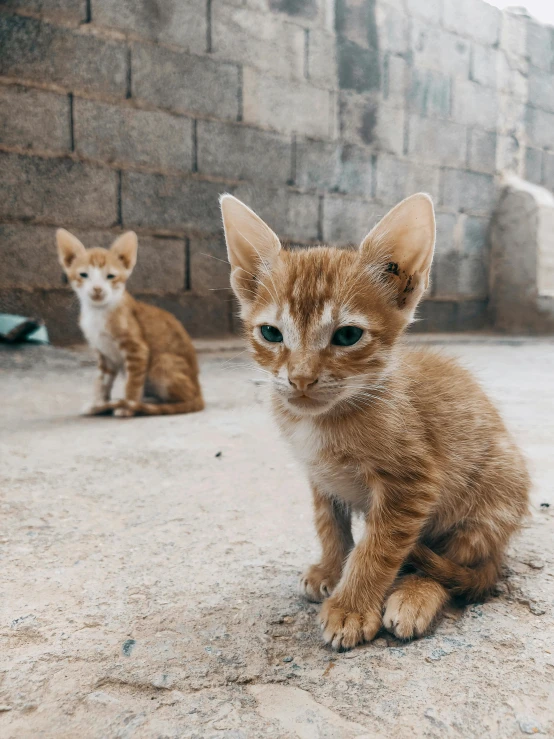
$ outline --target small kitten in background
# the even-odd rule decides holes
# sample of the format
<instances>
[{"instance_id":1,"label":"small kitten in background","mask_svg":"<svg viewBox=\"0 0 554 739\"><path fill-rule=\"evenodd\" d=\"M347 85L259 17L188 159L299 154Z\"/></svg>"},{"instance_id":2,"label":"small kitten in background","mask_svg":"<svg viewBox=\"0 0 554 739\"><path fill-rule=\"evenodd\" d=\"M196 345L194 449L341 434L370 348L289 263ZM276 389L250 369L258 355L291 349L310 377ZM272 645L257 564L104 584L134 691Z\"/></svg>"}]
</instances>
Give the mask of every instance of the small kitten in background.
<instances>
[{"instance_id":1,"label":"small kitten in background","mask_svg":"<svg viewBox=\"0 0 554 739\"><path fill-rule=\"evenodd\" d=\"M126 290L126 283L136 263L138 243L135 232L128 232L117 238L110 249L96 248L86 249L78 239L66 230L59 229L56 235L59 260L81 304L80 326L90 346L98 352L98 375L96 380L93 403L85 409L84 414L95 415L112 411L115 416L128 417L136 414L149 415L161 415L193 412L203 410L204 406L198 375L198 365L195 350L188 334L178 320L166 311L136 300ZM113 384L117 375L123 369L126 375L125 400L110 402ZM143 401L145 383L152 394L162 402L152 403Z\"/></svg>"},{"instance_id":2,"label":"small kitten in background","mask_svg":"<svg viewBox=\"0 0 554 739\"><path fill-rule=\"evenodd\" d=\"M422 635L430 629L452 595L476 600L492 590L498 578L505 547L527 511L530 482L523 458L491 402L470 374L452 360L422 349L411 349L399 341L429 283L435 240L433 201L419 193L400 203L364 238L358 250L321 247L287 250L268 226L239 200L227 194L220 200L231 268L231 283L241 307L246 336L255 358L270 378L272 407L281 430L308 474L312 488L316 526L322 548L322 559L306 571L300 582L301 592L312 601L326 600L319 615L325 641L340 650L374 638L382 625L402 640ZM365 533L355 546L351 531L351 512L358 512L365 520Z\"/></svg>"}]
</instances>

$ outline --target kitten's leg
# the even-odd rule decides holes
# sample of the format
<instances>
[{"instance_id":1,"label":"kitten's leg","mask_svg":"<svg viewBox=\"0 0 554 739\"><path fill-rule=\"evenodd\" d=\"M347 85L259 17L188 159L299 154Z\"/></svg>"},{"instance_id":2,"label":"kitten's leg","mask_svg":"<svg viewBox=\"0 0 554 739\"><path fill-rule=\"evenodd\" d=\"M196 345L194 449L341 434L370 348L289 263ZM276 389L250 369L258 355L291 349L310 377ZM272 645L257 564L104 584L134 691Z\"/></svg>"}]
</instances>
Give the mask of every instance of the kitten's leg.
<instances>
[{"instance_id":1,"label":"kitten's leg","mask_svg":"<svg viewBox=\"0 0 554 739\"><path fill-rule=\"evenodd\" d=\"M400 639L408 639L425 634L436 621L449 598L447 590L436 581L423 575L413 574L402 577L387 600L383 622L384 627Z\"/></svg>"},{"instance_id":2,"label":"kitten's leg","mask_svg":"<svg viewBox=\"0 0 554 739\"><path fill-rule=\"evenodd\" d=\"M85 415L99 415L107 412L111 409L109 403L113 386L117 372L103 355L99 352L98 356L97 373L94 388L94 399L92 404L85 405L82 412Z\"/></svg>"},{"instance_id":3,"label":"kitten's leg","mask_svg":"<svg viewBox=\"0 0 554 739\"><path fill-rule=\"evenodd\" d=\"M124 362L126 375L125 396L125 405L114 410L114 416L121 417L129 417L135 415L133 406L140 403L143 396L149 357L149 350L147 345L143 342L128 338L121 341L120 345L120 349L124 357Z\"/></svg>"},{"instance_id":4,"label":"kitten's leg","mask_svg":"<svg viewBox=\"0 0 554 739\"><path fill-rule=\"evenodd\" d=\"M349 507L337 500L321 494L313 484L312 489L316 530L322 546L322 554L320 562L309 567L301 577L299 586L301 594L312 601L318 602L329 596L340 579L344 563L354 544L351 531L351 513Z\"/></svg>"},{"instance_id":5,"label":"kitten's leg","mask_svg":"<svg viewBox=\"0 0 554 739\"><path fill-rule=\"evenodd\" d=\"M340 581L333 595L323 604L320 616L324 640L336 649L350 648L361 642L373 640L381 626L381 616L384 599L397 576L399 569L416 542L438 493L436 487L420 477L417 482L387 482L386 486L368 478L368 488L372 488L372 505L366 520L366 530L362 539L352 551L347 561Z\"/></svg>"}]
</instances>

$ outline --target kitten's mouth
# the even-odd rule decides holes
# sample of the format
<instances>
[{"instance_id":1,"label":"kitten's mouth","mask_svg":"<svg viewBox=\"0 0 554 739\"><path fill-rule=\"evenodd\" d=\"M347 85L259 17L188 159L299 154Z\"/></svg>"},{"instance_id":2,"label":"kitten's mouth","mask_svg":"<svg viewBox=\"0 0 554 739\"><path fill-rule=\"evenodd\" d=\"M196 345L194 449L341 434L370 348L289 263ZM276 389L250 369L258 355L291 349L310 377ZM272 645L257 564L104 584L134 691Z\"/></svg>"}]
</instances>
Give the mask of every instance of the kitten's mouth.
<instances>
[{"instance_id":1,"label":"kitten's mouth","mask_svg":"<svg viewBox=\"0 0 554 739\"><path fill-rule=\"evenodd\" d=\"M302 395L292 396L288 397L288 402L297 407L302 408L308 408L322 405L323 401L319 399L304 394Z\"/></svg>"}]
</instances>

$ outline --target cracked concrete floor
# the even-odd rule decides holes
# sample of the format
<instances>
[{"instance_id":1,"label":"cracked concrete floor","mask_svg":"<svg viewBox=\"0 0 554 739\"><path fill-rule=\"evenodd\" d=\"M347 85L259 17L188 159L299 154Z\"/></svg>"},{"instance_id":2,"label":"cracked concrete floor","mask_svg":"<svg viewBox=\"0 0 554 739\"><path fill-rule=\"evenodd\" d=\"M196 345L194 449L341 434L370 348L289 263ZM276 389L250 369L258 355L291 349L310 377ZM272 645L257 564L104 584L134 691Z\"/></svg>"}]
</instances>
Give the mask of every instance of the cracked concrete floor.
<instances>
[{"instance_id":1,"label":"cracked concrete floor","mask_svg":"<svg viewBox=\"0 0 554 739\"><path fill-rule=\"evenodd\" d=\"M0 735L3 739L31 737L217 737L238 738L483 737L554 736L554 485L554 341L449 341L442 347L472 367L496 399L527 454L535 482L531 519L509 553L509 575L498 597L462 611L452 609L433 635L406 645L385 636L350 653L334 654L322 645L315 617L318 609L295 596L298 573L317 556L307 481L277 434L264 405L264 390L240 356L204 354L201 363L208 408L198 415L140 419L80 418L77 413L90 394L94 369L84 355L49 348L0 353L2 400L0 518Z\"/></svg>"}]
</instances>

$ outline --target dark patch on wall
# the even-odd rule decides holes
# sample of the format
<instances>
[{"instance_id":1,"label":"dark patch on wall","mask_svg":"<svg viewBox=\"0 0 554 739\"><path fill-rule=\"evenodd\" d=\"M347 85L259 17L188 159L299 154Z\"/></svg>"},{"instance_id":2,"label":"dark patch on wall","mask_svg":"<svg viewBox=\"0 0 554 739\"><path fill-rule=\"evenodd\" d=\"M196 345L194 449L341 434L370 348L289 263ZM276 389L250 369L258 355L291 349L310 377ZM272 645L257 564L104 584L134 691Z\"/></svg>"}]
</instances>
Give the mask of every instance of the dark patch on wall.
<instances>
[{"instance_id":1,"label":"dark patch on wall","mask_svg":"<svg viewBox=\"0 0 554 739\"><path fill-rule=\"evenodd\" d=\"M364 49L354 42L340 38L337 41L338 74L340 89L353 90L360 93L379 89L380 83L380 70L378 52L375 48Z\"/></svg>"},{"instance_id":2,"label":"dark patch on wall","mask_svg":"<svg viewBox=\"0 0 554 739\"><path fill-rule=\"evenodd\" d=\"M315 18L317 15L317 0L269 0L269 6L271 11L276 12L281 12L296 17L301 17L311 19Z\"/></svg>"},{"instance_id":3,"label":"dark patch on wall","mask_svg":"<svg viewBox=\"0 0 554 739\"><path fill-rule=\"evenodd\" d=\"M364 142L369 145L373 144L375 141L375 129L377 122L377 105L371 101L367 106L361 118L361 125L359 131L361 137Z\"/></svg>"},{"instance_id":4,"label":"dark patch on wall","mask_svg":"<svg viewBox=\"0 0 554 739\"><path fill-rule=\"evenodd\" d=\"M360 93L379 89L381 82L381 71L379 61L379 48L377 28L375 13L375 0L363 0L361 4L355 4L345 0L337 0L335 21L338 65L339 87L346 90L353 90Z\"/></svg>"}]
</instances>

